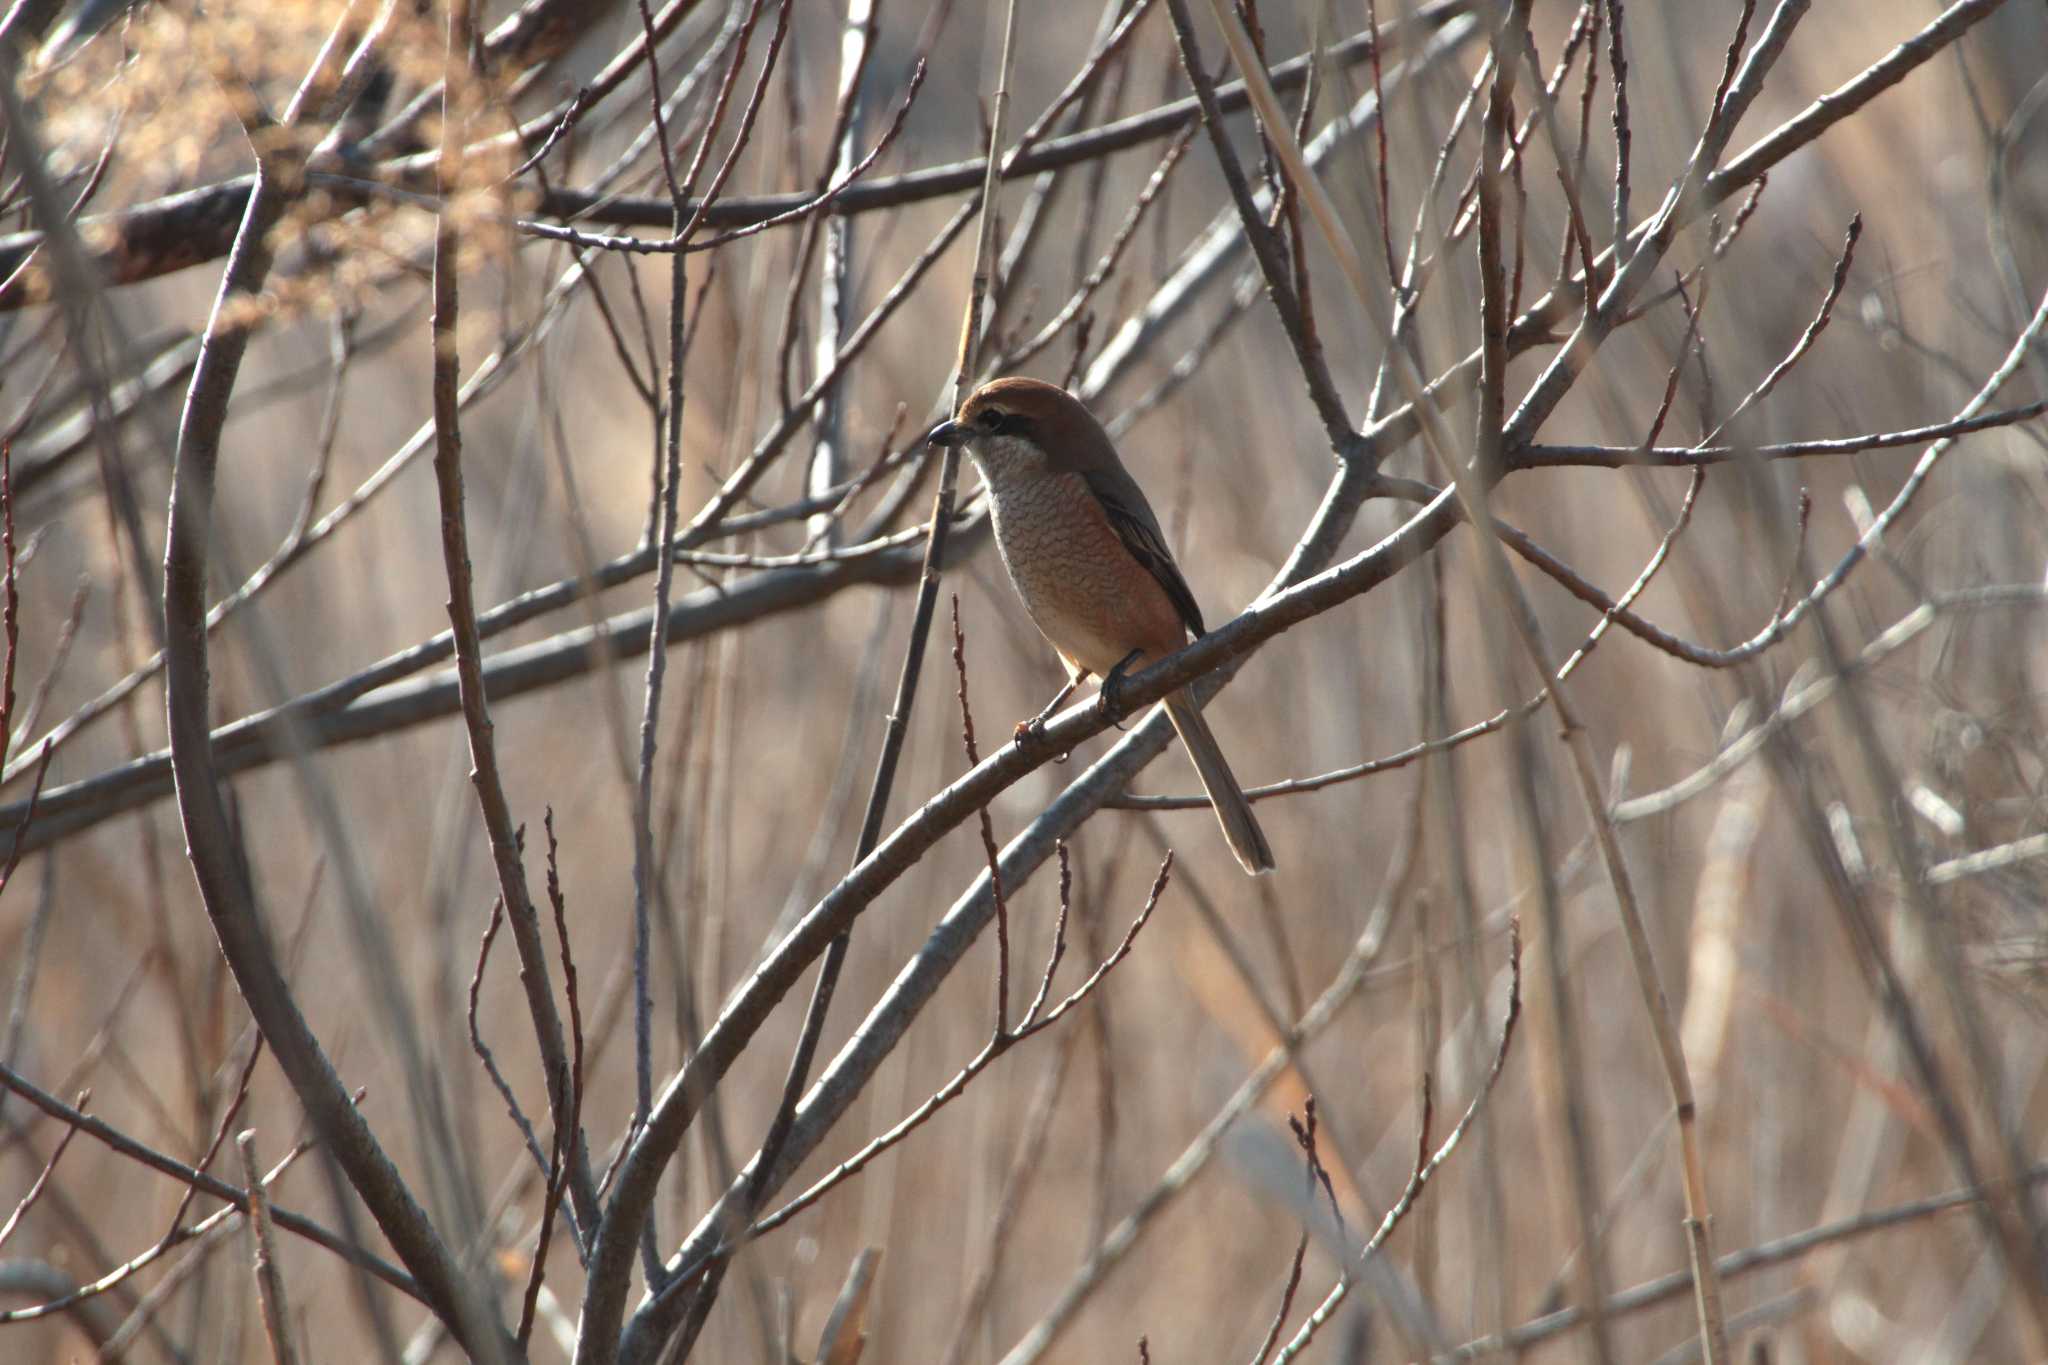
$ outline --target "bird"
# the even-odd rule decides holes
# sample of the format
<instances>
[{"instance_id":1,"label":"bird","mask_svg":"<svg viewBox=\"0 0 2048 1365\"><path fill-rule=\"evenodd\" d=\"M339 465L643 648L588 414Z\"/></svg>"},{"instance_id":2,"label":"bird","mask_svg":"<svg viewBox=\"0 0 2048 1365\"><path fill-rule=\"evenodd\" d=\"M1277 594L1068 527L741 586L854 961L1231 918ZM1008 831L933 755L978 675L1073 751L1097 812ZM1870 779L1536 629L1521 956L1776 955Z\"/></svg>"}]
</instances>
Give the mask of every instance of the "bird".
<instances>
[{"instance_id":1,"label":"bird","mask_svg":"<svg viewBox=\"0 0 2048 1365\"><path fill-rule=\"evenodd\" d=\"M1020 733L1041 724L1087 676L1100 678L1104 710L1111 710L1123 673L1159 660L1205 632L1199 607L1166 542L1157 517L1102 426L1079 399L1057 385L1023 376L994 379L973 391L953 418L931 428L928 444L962 449L972 458L986 485L996 544L1014 586L1035 626L1058 654L1069 682L1037 717L1019 726ZM1276 865L1267 840L1192 695L1183 687L1162 701L1216 813L1229 849L1248 873L1260 876Z\"/></svg>"}]
</instances>

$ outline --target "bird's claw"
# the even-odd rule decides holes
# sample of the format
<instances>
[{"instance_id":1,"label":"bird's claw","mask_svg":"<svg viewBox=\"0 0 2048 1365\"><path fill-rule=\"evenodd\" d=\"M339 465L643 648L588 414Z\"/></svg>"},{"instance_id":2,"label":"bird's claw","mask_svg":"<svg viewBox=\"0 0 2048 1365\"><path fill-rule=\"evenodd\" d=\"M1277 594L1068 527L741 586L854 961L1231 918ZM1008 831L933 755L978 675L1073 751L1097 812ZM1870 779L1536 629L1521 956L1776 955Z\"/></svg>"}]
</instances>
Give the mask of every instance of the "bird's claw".
<instances>
[{"instance_id":1,"label":"bird's claw","mask_svg":"<svg viewBox=\"0 0 2048 1365\"><path fill-rule=\"evenodd\" d=\"M1017 723L1014 732L1014 740L1018 745L1028 747L1046 741L1048 734L1046 714L1042 714ZM1064 765L1071 756L1071 751L1064 751L1054 756L1052 761Z\"/></svg>"},{"instance_id":2,"label":"bird's claw","mask_svg":"<svg viewBox=\"0 0 2048 1365\"><path fill-rule=\"evenodd\" d=\"M1098 694L1096 710L1103 720L1120 731L1124 729L1121 718L1123 710L1115 694L1117 689L1111 686L1106 678Z\"/></svg>"},{"instance_id":3,"label":"bird's claw","mask_svg":"<svg viewBox=\"0 0 2048 1365\"><path fill-rule=\"evenodd\" d=\"M1114 666L1103 676L1098 693L1097 708L1100 717L1121 731L1126 727L1121 723L1125 712L1121 697L1126 667L1140 656L1141 651L1133 650Z\"/></svg>"}]
</instances>

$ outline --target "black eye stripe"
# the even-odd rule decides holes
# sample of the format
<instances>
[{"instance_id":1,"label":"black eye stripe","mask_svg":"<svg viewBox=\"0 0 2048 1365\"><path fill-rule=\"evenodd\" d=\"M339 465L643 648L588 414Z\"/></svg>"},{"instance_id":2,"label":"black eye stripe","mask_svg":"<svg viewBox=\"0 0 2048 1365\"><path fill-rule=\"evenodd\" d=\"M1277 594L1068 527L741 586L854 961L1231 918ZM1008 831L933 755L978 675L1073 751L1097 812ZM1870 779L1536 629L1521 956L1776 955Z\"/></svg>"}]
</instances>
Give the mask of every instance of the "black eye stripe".
<instances>
[{"instance_id":1,"label":"black eye stripe","mask_svg":"<svg viewBox=\"0 0 2048 1365\"><path fill-rule=\"evenodd\" d=\"M1005 422L1005 414L998 409L988 408L983 410L978 419L980 425L992 431L1000 430Z\"/></svg>"}]
</instances>

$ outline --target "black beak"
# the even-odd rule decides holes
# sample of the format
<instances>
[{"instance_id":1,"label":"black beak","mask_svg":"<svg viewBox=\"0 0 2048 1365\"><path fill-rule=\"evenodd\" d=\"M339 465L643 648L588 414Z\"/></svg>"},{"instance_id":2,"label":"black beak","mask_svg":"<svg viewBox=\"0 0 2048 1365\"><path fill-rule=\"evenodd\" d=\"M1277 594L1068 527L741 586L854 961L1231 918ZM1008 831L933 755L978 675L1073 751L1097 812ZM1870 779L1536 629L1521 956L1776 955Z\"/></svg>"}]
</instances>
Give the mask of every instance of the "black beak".
<instances>
[{"instance_id":1,"label":"black beak","mask_svg":"<svg viewBox=\"0 0 2048 1365\"><path fill-rule=\"evenodd\" d=\"M973 430L966 425L956 421L949 420L937 424L926 436L926 443L933 446L946 447L957 447L963 445L970 439Z\"/></svg>"}]
</instances>

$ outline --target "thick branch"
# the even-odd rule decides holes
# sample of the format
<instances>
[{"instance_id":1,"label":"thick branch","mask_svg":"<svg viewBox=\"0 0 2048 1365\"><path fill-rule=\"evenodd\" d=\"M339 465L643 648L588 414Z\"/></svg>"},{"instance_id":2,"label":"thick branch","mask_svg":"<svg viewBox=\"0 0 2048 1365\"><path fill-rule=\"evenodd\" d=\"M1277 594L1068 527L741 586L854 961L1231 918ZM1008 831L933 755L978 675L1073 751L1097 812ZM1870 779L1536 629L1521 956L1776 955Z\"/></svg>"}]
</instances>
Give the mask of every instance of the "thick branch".
<instances>
[{"instance_id":1,"label":"thick branch","mask_svg":"<svg viewBox=\"0 0 2048 1365\"><path fill-rule=\"evenodd\" d=\"M275 169L261 170L221 288L180 424L166 545L165 583L166 689L172 766L191 864L218 941L247 1004L320 1136L443 1321L471 1353L490 1360L514 1355L503 1331L446 1248L352 1102L303 1016L268 940L223 803L207 724L208 646L205 626L207 561L220 434L249 333L245 311L271 265L266 238L287 203Z\"/></svg>"}]
</instances>

